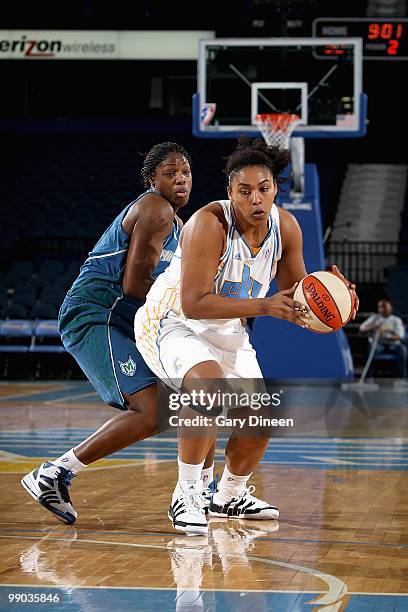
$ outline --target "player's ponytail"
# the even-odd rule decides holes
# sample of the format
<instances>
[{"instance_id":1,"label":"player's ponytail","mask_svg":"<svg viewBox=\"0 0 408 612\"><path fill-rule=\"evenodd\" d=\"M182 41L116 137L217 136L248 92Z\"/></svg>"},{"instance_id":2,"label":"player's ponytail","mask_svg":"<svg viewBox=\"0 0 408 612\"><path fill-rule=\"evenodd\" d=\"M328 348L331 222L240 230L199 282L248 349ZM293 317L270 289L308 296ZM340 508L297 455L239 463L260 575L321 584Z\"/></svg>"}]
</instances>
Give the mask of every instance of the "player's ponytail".
<instances>
[{"instance_id":1,"label":"player's ponytail","mask_svg":"<svg viewBox=\"0 0 408 612\"><path fill-rule=\"evenodd\" d=\"M240 136L238 139L236 150L228 157L224 172L228 179L228 184L236 172L247 166L260 165L268 166L278 186L282 184L290 181L290 178L284 178L280 175L290 162L290 154L288 150L273 146L268 146L262 138L253 138L246 136Z\"/></svg>"}]
</instances>

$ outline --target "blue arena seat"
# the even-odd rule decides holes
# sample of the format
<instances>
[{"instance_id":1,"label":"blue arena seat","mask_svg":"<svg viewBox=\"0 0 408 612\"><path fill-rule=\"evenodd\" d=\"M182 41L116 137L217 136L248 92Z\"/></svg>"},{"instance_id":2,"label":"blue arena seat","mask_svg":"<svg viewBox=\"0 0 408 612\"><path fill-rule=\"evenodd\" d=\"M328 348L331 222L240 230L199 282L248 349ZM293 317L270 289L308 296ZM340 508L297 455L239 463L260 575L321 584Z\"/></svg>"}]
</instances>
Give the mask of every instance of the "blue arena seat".
<instances>
[{"instance_id":1,"label":"blue arena seat","mask_svg":"<svg viewBox=\"0 0 408 612\"><path fill-rule=\"evenodd\" d=\"M18 291L22 291L31 293L35 296L36 295L35 286L32 278L27 280L17 278L12 281L9 277L8 288L14 290L14 292Z\"/></svg>"},{"instance_id":2,"label":"blue arena seat","mask_svg":"<svg viewBox=\"0 0 408 612\"><path fill-rule=\"evenodd\" d=\"M0 325L0 352L7 353L16 352L20 352L22 353L27 352L32 342L33 334L33 326L31 320L9 319L7 320L3 320Z\"/></svg>"},{"instance_id":3,"label":"blue arena seat","mask_svg":"<svg viewBox=\"0 0 408 612\"><path fill-rule=\"evenodd\" d=\"M32 360L29 353L33 337L33 328L31 320L11 319L0 322L0 377L7 380L26 378L31 376L32 372L31 364Z\"/></svg>"},{"instance_id":4,"label":"blue arena seat","mask_svg":"<svg viewBox=\"0 0 408 612\"><path fill-rule=\"evenodd\" d=\"M34 290L28 290L16 289L13 295L13 303L21 305L25 307L29 310L33 308L36 303L36 296Z\"/></svg>"},{"instance_id":5,"label":"blue arena seat","mask_svg":"<svg viewBox=\"0 0 408 612\"><path fill-rule=\"evenodd\" d=\"M11 266L9 272L10 278L22 280L27 280L31 279L34 269L33 263L28 261L15 261Z\"/></svg>"},{"instance_id":6,"label":"blue arena seat","mask_svg":"<svg viewBox=\"0 0 408 612\"><path fill-rule=\"evenodd\" d=\"M40 269L40 273L42 272L46 272L50 275L55 275L55 278L57 278L59 274L63 273L63 264L60 262L56 260L46 260L41 264Z\"/></svg>"},{"instance_id":7,"label":"blue arena seat","mask_svg":"<svg viewBox=\"0 0 408 612\"><path fill-rule=\"evenodd\" d=\"M27 308L19 304L11 303L3 308L0 316L4 319L27 319L28 315Z\"/></svg>"},{"instance_id":8,"label":"blue arena seat","mask_svg":"<svg viewBox=\"0 0 408 612\"><path fill-rule=\"evenodd\" d=\"M41 302L34 306L31 312L31 319L35 320L38 319L44 320L45 319L57 319L58 315L58 309L54 306L50 304Z\"/></svg>"},{"instance_id":9,"label":"blue arena seat","mask_svg":"<svg viewBox=\"0 0 408 612\"><path fill-rule=\"evenodd\" d=\"M48 319L35 322L34 324L33 337L33 342L30 348L30 352L41 353L66 353L65 348L63 347L58 329L58 321L55 319Z\"/></svg>"},{"instance_id":10,"label":"blue arena seat","mask_svg":"<svg viewBox=\"0 0 408 612\"><path fill-rule=\"evenodd\" d=\"M43 304L47 304L56 308L59 308L63 301L65 297L66 293L64 287L54 285L50 285L52 286L45 287L42 291L40 295L40 299Z\"/></svg>"},{"instance_id":11,"label":"blue arena seat","mask_svg":"<svg viewBox=\"0 0 408 612\"><path fill-rule=\"evenodd\" d=\"M38 273L34 279L33 278L33 283L37 290L41 290L45 288L45 287L52 286L55 282L55 281L57 277L58 279L59 275L54 276L53 274L49 275L46 270L42 272Z\"/></svg>"}]
</instances>

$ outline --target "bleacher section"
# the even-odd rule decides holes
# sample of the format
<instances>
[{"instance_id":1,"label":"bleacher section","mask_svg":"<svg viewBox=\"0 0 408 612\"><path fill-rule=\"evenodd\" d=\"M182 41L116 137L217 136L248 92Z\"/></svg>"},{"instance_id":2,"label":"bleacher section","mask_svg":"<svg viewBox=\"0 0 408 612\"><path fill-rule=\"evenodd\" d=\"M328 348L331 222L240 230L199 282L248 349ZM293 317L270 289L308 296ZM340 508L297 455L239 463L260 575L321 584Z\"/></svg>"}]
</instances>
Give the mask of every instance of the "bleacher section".
<instances>
[{"instance_id":1,"label":"bleacher section","mask_svg":"<svg viewBox=\"0 0 408 612\"><path fill-rule=\"evenodd\" d=\"M386 287L387 293L393 305L395 313L400 316L408 322L408 263L400 263L388 269L388 275Z\"/></svg>"},{"instance_id":2,"label":"bleacher section","mask_svg":"<svg viewBox=\"0 0 408 612\"><path fill-rule=\"evenodd\" d=\"M49 238L49 247L55 238L96 238L124 206L143 191L140 175L144 154L156 143L162 141L172 141L181 142L191 154L193 161L193 191L188 209L184 212L186 218L202 205L225 194L225 180L221 170L225 163L224 156L232 150L234 145L223 141L211 143L211 155L206 144L188 134L181 136L170 133L159 136L115 134L60 134L4 136L3 146L8 152L7 166L0 169L0 216L1 238L0 251L24 246L23 239L42 239L42 253L32 253L34 264L42 258L47 245L43 238ZM10 260L24 258L14 251ZM24 151L24 165L21 164L21 151Z\"/></svg>"},{"instance_id":3,"label":"bleacher section","mask_svg":"<svg viewBox=\"0 0 408 612\"><path fill-rule=\"evenodd\" d=\"M401 224L401 214L404 204L408 166L404 165L370 164L349 164L343 184L331 239L335 240L364 241L398 241ZM352 223L349 227L345 228L347 223Z\"/></svg>"}]
</instances>

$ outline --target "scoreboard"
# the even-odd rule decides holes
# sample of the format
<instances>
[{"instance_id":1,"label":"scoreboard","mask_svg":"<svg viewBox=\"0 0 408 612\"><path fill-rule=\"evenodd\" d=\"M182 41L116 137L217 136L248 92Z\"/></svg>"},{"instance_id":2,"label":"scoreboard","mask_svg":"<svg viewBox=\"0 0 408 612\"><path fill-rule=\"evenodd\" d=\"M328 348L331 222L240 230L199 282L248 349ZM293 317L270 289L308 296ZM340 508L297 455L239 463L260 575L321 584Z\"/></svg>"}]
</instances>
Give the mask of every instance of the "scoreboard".
<instances>
[{"instance_id":1,"label":"scoreboard","mask_svg":"<svg viewBox=\"0 0 408 612\"><path fill-rule=\"evenodd\" d=\"M363 39L363 59L368 60L408 60L408 19L386 18L321 18L313 20L313 37L358 37ZM317 53L322 59L335 53L334 49L328 45L327 52L324 48Z\"/></svg>"}]
</instances>

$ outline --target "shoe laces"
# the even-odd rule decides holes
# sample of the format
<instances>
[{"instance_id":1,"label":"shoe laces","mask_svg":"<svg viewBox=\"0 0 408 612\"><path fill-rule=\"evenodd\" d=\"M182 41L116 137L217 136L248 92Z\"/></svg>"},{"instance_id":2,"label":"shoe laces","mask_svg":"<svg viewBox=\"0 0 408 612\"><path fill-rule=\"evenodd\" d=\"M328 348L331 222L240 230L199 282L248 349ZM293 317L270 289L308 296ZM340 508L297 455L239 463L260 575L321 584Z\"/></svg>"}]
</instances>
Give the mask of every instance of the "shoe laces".
<instances>
[{"instance_id":1,"label":"shoe laces","mask_svg":"<svg viewBox=\"0 0 408 612\"><path fill-rule=\"evenodd\" d=\"M69 503L71 502L68 490L68 487L71 486L71 481L76 475L71 471L65 470L64 468L60 468L60 472L57 477L59 488L60 493L62 498L64 502Z\"/></svg>"},{"instance_id":2,"label":"shoe laces","mask_svg":"<svg viewBox=\"0 0 408 612\"><path fill-rule=\"evenodd\" d=\"M186 510L198 510L204 513L204 505L202 497L202 492L197 490L197 486L193 487L190 485L186 485L186 488L180 486L182 494L186 508Z\"/></svg>"},{"instance_id":3,"label":"shoe laces","mask_svg":"<svg viewBox=\"0 0 408 612\"><path fill-rule=\"evenodd\" d=\"M254 492L256 487L253 485L251 485L244 489L244 491L238 496L238 500L245 498L252 499L253 499L252 493Z\"/></svg>"}]
</instances>

